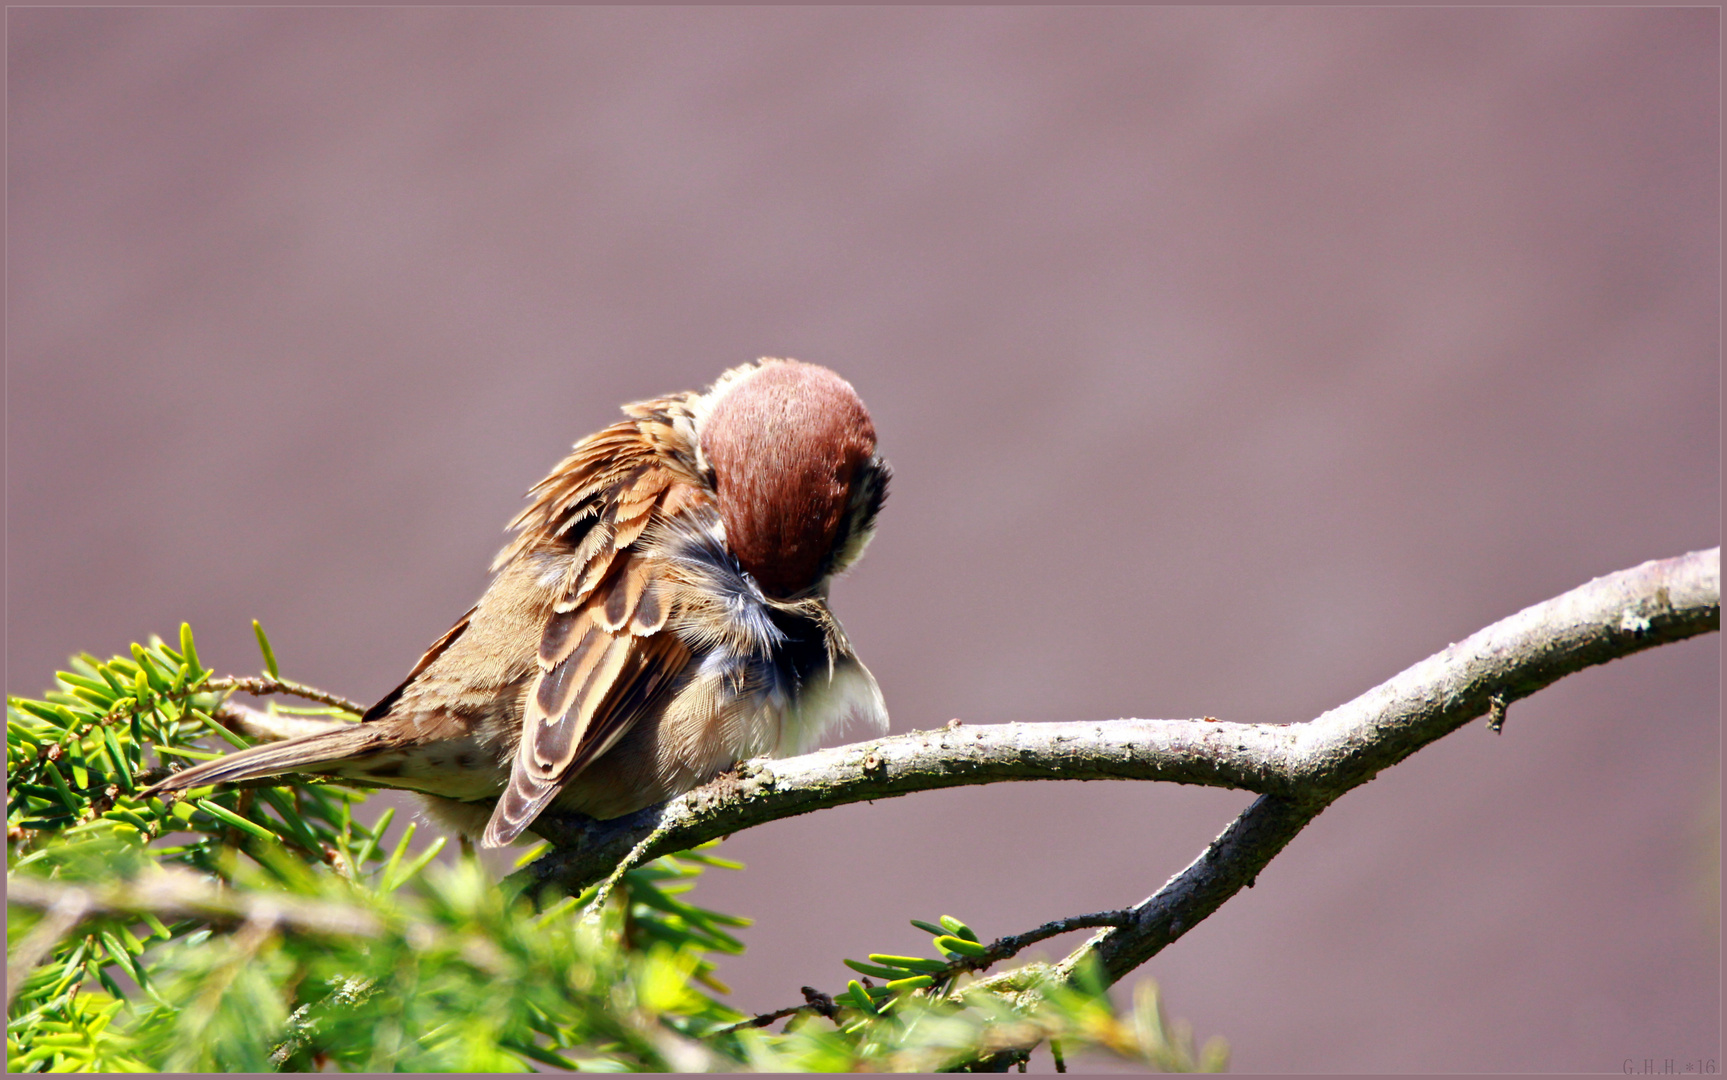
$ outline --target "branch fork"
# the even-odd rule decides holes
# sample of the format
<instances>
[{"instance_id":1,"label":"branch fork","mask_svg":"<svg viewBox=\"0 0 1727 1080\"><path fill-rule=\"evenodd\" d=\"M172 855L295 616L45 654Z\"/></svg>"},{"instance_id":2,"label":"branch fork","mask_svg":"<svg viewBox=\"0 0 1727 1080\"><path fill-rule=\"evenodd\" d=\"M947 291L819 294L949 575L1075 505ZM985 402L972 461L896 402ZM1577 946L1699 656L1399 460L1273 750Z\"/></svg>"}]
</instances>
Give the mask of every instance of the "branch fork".
<instances>
[{"instance_id":1,"label":"branch fork","mask_svg":"<svg viewBox=\"0 0 1727 1080\"><path fill-rule=\"evenodd\" d=\"M511 879L533 891L551 887L574 893L600 880L627 855L643 860L686 849L755 825L835 806L955 786L1033 779L1125 779L1162 780L1253 791L1260 795L1192 864L1056 966L1055 975L1067 978L1088 955L1098 954L1108 980L1117 980L1196 925L1242 887L1251 886L1261 869L1331 802L1429 744L1485 714L1498 731L1509 705L1578 670L1720 628L1719 547L1641 565L1602 577L1493 624L1305 724L1234 724L1210 718L984 725L954 724L779 760L746 761L720 780L664 804L604 823L573 815L543 814L534 830L556 847Z\"/></svg>"}]
</instances>

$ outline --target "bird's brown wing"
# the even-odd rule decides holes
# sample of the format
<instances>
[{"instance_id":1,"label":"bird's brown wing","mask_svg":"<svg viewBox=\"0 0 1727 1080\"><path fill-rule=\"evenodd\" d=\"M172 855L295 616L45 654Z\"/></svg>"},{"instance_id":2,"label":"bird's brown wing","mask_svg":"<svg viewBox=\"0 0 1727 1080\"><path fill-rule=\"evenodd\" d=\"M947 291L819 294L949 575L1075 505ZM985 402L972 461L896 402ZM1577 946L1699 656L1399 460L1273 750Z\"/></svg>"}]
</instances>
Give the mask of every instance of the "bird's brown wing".
<instances>
[{"instance_id":1,"label":"bird's brown wing","mask_svg":"<svg viewBox=\"0 0 1727 1080\"><path fill-rule=\"evenodd\" d=\"M507 786L488 825L483 843L495 847L513 841L560 791L566 781L609 750L639 718L654 708L690 660L690 651L674 633L662 633L667 611L654 586L650 558L632 553L575 609L555 614L548 623L540 651L541 670L530 689L523 716L522 736Z\"/></svg>"},{"instance_id":2,"label":"bird's brown wing","mask_svg":"<svg viewBox=\"0 0 1727 1080\"><path fill-rule=\"evenodd\" d=\"M508 783L482 840L494 847L512 842L576 774L612 747L638 719L653 709L690 660L689 650L673 633L662 633L670 611L656 580L657 562L636 545L656 513L674 512L686 499L699 498L634 424L626 422L584 441L562 469L540 485L541 499L529 512L564 561L564 577L538 646L538 673L530 686L523 716L522 735Z\"/></svg>"}]
</instances>

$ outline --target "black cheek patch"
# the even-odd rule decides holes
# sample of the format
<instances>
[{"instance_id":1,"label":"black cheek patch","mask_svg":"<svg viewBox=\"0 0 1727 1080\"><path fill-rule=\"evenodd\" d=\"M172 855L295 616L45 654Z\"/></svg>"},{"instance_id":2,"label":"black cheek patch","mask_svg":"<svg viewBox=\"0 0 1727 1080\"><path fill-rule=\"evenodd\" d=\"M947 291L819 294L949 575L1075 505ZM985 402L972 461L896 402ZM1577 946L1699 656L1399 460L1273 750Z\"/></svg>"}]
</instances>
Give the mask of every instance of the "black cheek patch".
<instances>
[{"instance_id":1,"label":"black cheek patch","mask_svg":"<svg viewBox=\"0 0 1727 1080\"><path fill-rule=\"evenodd\" d=\"M800 613L768 608L769 618L784 636L784 640L775 646L768 658L783 686L795 693L812 676L826 671L829 661L825 629L818 621Z\"/></svg>"}]
</instances>

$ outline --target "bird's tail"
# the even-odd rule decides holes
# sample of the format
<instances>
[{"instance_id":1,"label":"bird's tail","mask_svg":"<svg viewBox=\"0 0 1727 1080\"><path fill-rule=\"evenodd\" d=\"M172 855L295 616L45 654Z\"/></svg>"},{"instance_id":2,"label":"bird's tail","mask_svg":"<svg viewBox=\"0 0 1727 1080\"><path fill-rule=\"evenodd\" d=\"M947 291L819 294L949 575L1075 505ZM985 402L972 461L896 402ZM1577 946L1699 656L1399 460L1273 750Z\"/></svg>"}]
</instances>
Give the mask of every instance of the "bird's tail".
<instances>
[{"instance_id":1,"label":"bird's tail","mask_svg":"<svg viewBox=\"0 0 1727 1080\"><path fill-rule=\"evenodd\" d=\"M250 748L174 773L142 792L144 797L220 783L242 781L289 772L322 772L331 770L320 768L379 748L382 736L376 724L357 723L330 730Z\"/></svg>"}]
</instances>

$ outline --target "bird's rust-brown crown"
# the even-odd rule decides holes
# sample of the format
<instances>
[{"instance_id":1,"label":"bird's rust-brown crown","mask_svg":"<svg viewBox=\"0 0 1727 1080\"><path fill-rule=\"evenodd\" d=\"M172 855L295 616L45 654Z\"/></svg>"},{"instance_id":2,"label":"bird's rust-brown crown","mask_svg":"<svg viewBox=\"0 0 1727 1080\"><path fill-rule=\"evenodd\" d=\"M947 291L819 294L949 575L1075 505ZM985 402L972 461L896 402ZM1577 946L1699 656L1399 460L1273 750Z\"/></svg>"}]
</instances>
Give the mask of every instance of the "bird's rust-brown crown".
<instances>
[{"instance_id":1,"label":"bird's rust-brown crown","mask_svg":"<svg viewBox=\"0 0 1727 1080\"><path fill-rule=\"evenodd\" d=\"M728 547L769 596L793 597L817 585L833 567L834 555L854 521L859 474L873 466L876 447L875 429L864 404L849 383L824 367L790 360L764 362L717 386L701 427L701 450L712 470Z\"/></svg>"}]
</instances>

